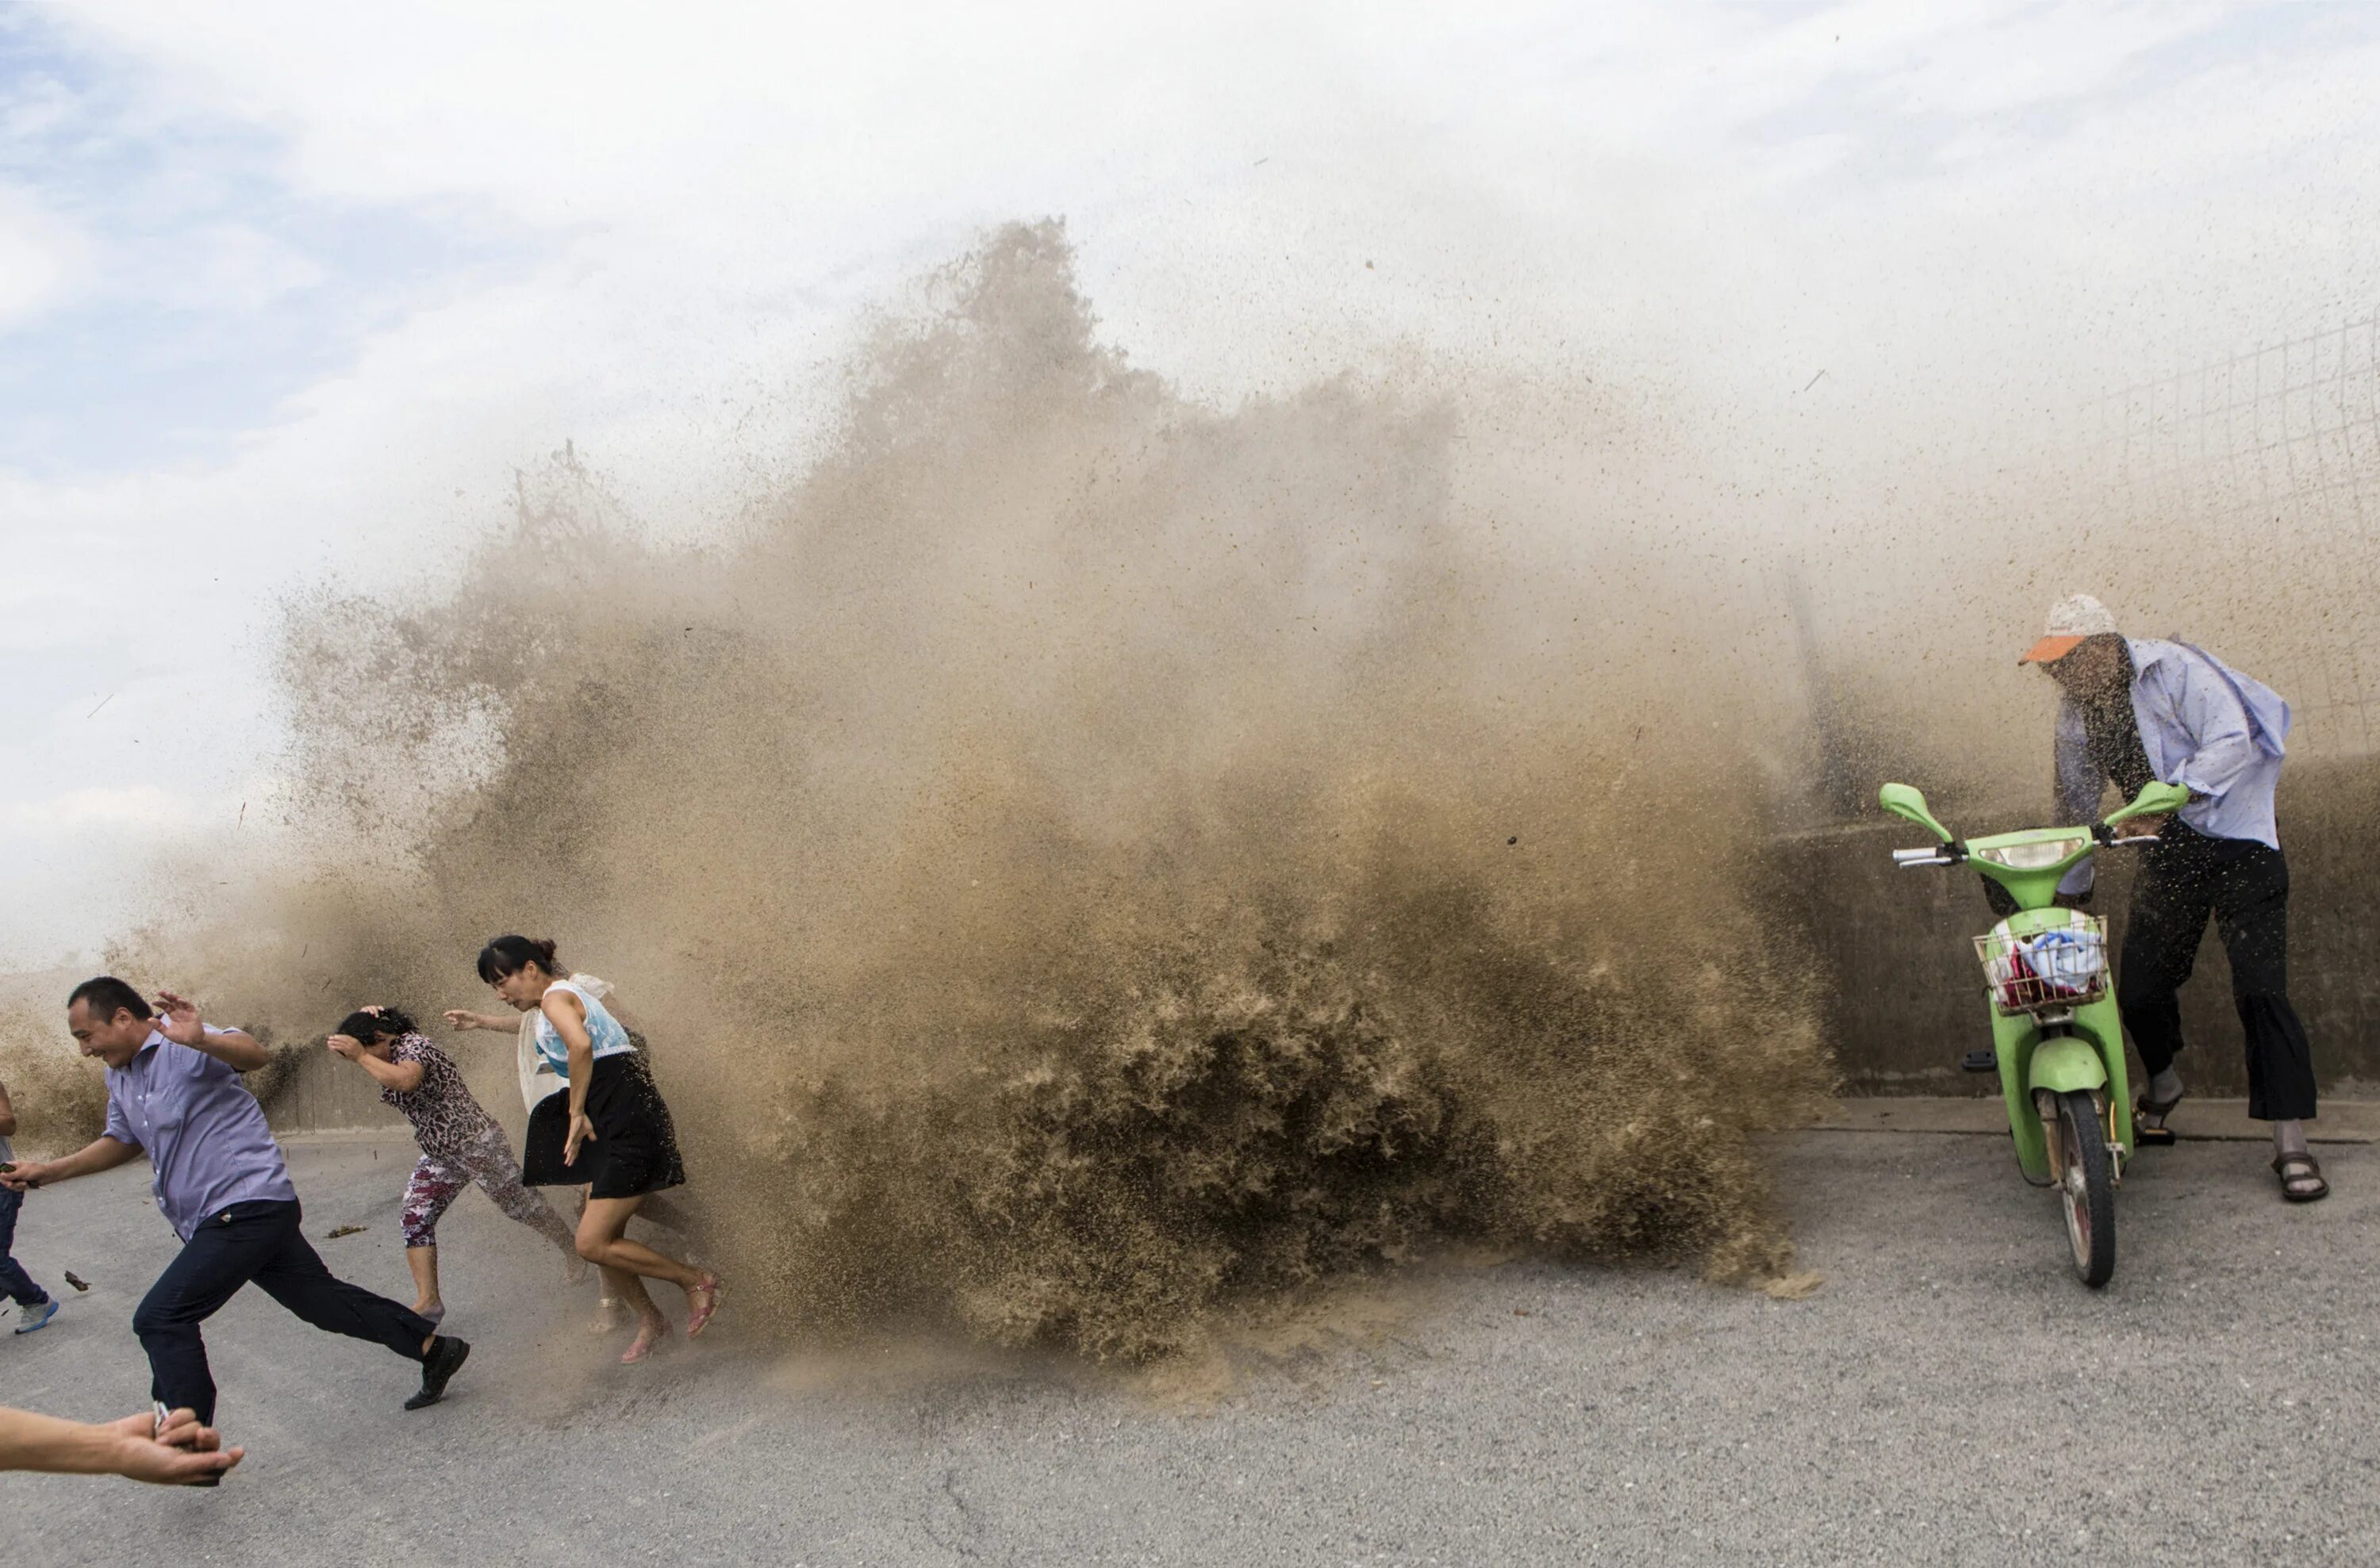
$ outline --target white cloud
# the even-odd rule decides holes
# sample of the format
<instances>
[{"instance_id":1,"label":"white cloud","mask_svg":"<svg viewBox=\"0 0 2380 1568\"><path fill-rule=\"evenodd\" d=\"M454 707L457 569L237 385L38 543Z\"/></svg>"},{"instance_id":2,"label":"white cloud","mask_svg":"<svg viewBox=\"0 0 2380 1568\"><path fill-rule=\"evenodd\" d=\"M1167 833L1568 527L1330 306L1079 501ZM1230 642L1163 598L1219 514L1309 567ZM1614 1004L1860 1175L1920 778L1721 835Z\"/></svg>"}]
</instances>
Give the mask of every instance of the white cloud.
<instances>
[{"instance_id":1,"label":"white cloud","mask_svg":"<svg viewBox=\"0 0 2380 1568\"><path fill-rule=\"evenodd\" d=\"M295 247L245 223L218 222L195 225L155 247L155 252L126 283L125 292L146 302L182 311L217 311L251 317L292 293L320 284L328 275L322 265Z\"/></svg>"},{"instance_id":2,"label":"white cloud","mask_svg":"<svg viewBox=\"0 0 2380 1568\"><path fill-rule=\"evenodd\" d=\"M70 297L86 267L91 246L77 224L48 208L27 190L0 182L0 332L21 323Z\"/></svg>"}]
</instances>

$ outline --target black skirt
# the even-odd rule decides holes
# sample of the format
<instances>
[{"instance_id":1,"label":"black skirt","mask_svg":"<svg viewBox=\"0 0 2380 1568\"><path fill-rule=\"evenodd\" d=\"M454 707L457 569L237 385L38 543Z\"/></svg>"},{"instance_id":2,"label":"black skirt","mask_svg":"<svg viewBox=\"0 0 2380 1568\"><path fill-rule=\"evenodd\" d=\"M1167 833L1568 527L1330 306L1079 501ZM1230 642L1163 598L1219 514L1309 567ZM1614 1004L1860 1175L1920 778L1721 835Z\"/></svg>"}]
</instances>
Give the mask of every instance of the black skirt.
<instances>
[{"instance_id":1,"label":"black skirt","mask_svg":"<svg viewBox=\"0 0 2380 1568\"><path fill-rule=\"evenodd\" d=\"M581 1145L576 1164L565 1164L570 1098L567 1087L542 1099L530 1112L522 1161L527 1186L589 1186L593 1199L626 1198L681 1185L686 1177L670 1116L642 1054L631 1052L596 1058L588 1089L586 1110L597 1135Z\"/></svg>"}]
</instances>

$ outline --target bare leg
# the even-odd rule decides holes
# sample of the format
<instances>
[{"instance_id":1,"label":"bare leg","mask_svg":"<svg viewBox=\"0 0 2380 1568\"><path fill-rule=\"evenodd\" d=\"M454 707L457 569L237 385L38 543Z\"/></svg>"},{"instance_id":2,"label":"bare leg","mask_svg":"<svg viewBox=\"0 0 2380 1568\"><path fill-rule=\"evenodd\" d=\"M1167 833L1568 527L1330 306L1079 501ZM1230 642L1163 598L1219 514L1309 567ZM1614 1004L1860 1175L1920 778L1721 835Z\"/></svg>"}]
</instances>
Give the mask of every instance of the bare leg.
<instances>
[{"instance_id":1,"label":"bare leg","mask_svg":"<svg viewBox=\"0 0 2380 1568\"><path fill-rule=\"evenodd\" d=\"M408 1248L405 1255L416 1286L417 1299L414 1309L419 1314L433 1320L443 1313L437 1268L437 1249L434 1244Z\"/></svg>"},{"instance_id":2,"label":"bare leg","mask_svg":"<svg viewBox=\"0 0 2380 1568\"><path fill-rule=\"evenodd\" d=\"M640 1319L657 1314L658 1309L654 1307L639 1278L633 1274L606 1268L601 1271L608 1298L626 1308Z\"/></svg>"},{"instance_id":3,"label":"bare leg","mask_svg":"<svg viewBox=\"0 0 2380 1568\"><path fill-rule=\"evenodd\" d=\"M624 1304L616 1280L623 1277L611 1270L598 1270L600 1292L598 1316L589 1332L599 1333L608 1333L619 1327ZM577 1220L583 1222L591 1188L583 1186L576 1188ZM571 1249L577 1254L575 1231Z\"/></svg>"},{"instance_id":4,"label":"bare leg","mask_svg":"<svg viewBox=\"0 0 2380 1568\"><path fill-rule=\"evenodd\" d=\"M615 1327L618 1311L624 1307L635 1315L638 1333L622 1359L624 1363L633 1363L648 1357L669 1333L669 1322L648 1295L638 1275L608 1268L601 1271L607 1288L606 1306L612 1309L606 1316L604 1327Z\"/></svg>"},{"instance_id":5,"label":"bare leg","mask_svg":"<svg viewBox=\"0 0 2380 1568\"><path fill-rule=\"evenodd\" d=\"M604 1291L598 1327L606 1333L616 1326L623 1308L633 1313L638 1324L638 1334L622 1357L623 1364L633 1364L648 1357L669 1333L668 1321L651 1300L638 1274L608 1266L599 1270ZM580 1217L583 1224L589 1198L589 1189L580 1189Z\"/></svg>"},{"instance_id":6,"label":"bare leg","mask_svg":"<svg viewBox=\"0 0 2380 1568\"><path fill-rule=\"evenodd\" d=\"M625 1227L641 1201L641 1198L589 1200L577 1231L578 1253L604 1269L667 1281L687 1290L696 1287L704 1278L698 1271L644 1244L625 1238Z\"/></svg>"},{"instance_id":7,"label":"bare leg","mask_svg":"<svg viewBox=\"0 0 2380 1568\"><path fill-rule=\"evenodd\" d=\"M627 1240L622 1234L642 1198L590 1199L577 1235L580 1254L611 1271L666 1280L686 1291L689 1311L689 1335L698 1333L715 1309L719 1281L715 1276L692 1268L641 1243ZM654 1328L653 1320L647 1320L628 1359L640 1359Z\"/></svg>"}]
</instances>

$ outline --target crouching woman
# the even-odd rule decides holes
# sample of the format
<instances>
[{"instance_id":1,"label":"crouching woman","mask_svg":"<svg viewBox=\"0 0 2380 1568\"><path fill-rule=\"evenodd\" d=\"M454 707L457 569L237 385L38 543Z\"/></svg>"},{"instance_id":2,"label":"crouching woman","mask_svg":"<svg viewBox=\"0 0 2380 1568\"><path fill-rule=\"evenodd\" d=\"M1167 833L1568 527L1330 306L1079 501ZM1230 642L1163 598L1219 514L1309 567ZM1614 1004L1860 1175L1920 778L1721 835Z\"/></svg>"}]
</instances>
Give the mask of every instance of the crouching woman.
<instances>
[{"instance_id":1,"label":"crouching woman","mask_svg":"<svg viewBox=\"0 0 2380 1568\"><path fill-rule=\"evenodd\" d=\"M454 1062L417 1031L411 1019L395 1009L372 1007L350 1014L325 1043L332 1052L363 1068L380 1087L382 1100L403 1113L412 1125L421 1154L408 1180L401 1212L401 1230L418 1296L415 1312L435 1324L444 1316L437 1263L436 1226L441 1216L465 1188L476 1184L510 1217L552 1240L571 1260L570 1278L584 1278L572 1230L541 1195L527 1190L499 1125L470 1093Z\"/></svg>"}]
</instances>

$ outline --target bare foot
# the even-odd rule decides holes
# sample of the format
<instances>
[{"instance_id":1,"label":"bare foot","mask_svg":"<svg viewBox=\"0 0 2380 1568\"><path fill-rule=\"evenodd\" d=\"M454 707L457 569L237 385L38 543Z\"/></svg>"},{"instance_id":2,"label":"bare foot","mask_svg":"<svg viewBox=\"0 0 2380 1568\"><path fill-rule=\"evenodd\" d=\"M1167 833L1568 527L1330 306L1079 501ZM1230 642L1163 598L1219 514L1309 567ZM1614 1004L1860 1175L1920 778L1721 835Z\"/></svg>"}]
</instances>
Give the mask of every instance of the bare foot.
<instances>
[{"instance_id":1,"label":"bare foot","mask_svg":"<svg viewBox=\"0 0 2380 1568\"><path fill-rule=\"evenodd\" d=\"M686 1332L689 1339L699 1336L717 1311L721 1283L715 1274L706 1272L701 1273L697 1284L687 1288L688 1318Z\"/></svg>"},{"instance_id":2,"label":"bare foot","mask_svg":"<svg viewBox=\"0 0 2380 1568\"><path fill-rule=\"evenodd\" d=\"M632 1364L642 1361L653 1353L669 1333L668 1320L657 1313L641 1321L638 1335L621 1357L622 1364Z\"/></svg>"}]
</instances>

